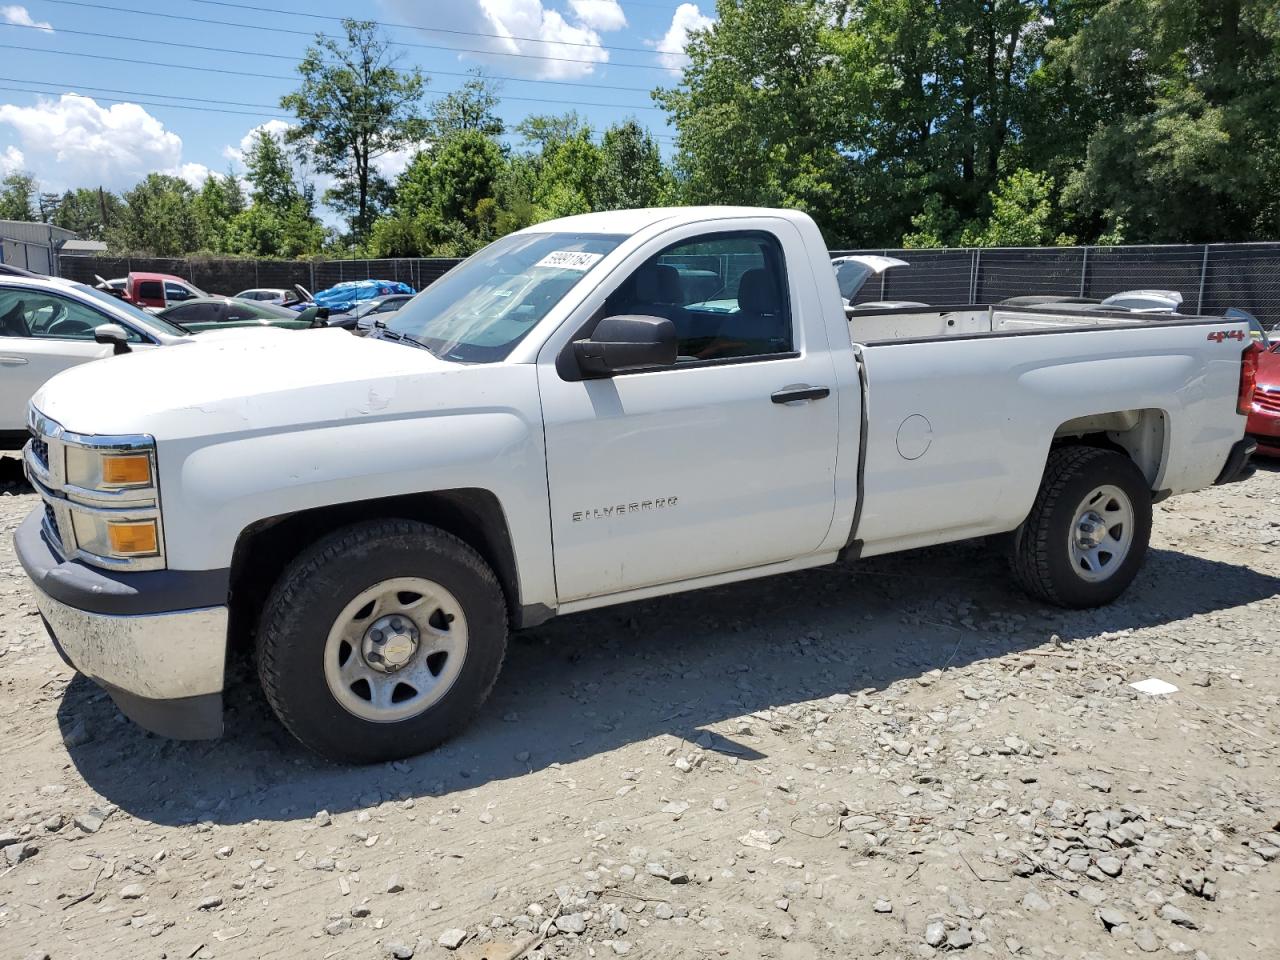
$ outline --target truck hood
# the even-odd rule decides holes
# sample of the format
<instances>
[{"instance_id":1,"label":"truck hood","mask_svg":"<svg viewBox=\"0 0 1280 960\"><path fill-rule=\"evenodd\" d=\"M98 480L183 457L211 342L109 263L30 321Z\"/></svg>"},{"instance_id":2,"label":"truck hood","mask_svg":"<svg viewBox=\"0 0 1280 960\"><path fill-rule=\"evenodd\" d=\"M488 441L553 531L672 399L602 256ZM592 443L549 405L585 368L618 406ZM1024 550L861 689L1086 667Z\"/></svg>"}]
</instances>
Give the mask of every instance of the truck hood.
<instances>
[{"instance_id":1,"label":"truck hood","mask_svg":"<svg viewBox=\"0 0 1280 960\"><path fill-rule=\"evenodd\" d=\"M203 336L187 343L118 356L75 367L52 378L33 396L33 406L68 430L86 434L150 434L158 440L225 433L290 428L376 416L419 415L441 408L452 391L440 389L441 381L454 377L492 379L503 365L468 366L439 360L425 350L393 342L354 337L344 330L295 331L256 329Z\"/></svg>"}]
</instances>

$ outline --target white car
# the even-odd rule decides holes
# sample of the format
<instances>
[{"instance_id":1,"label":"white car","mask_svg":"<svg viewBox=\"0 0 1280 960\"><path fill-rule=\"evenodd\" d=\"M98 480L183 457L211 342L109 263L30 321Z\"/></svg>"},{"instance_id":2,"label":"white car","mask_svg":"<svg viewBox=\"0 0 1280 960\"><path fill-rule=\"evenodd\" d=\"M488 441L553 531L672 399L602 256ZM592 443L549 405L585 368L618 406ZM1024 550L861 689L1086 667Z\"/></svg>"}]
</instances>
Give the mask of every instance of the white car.
<instances>
[{"instance_id":1,"label":"white car","mask_svg":"<svg viewBox=\"0 0 1280 960\"><path fill-rule=\"evenodd\" d=\"M102 291L64 279L0 275L0 444L14 447L27 440L27 401L46 380L67 368L127 350L145 351L151 347L189 341L190 337L177 326Z\"/></svg>"},{"instance_id":2,"label":"white car","mask_svg":"<svg viewBox=\"0 0 1280 960\"><path fill-rule=\"evenodd\" d=\"M511 629L574 612L933 544L1005 534L1016 582L1041 603L1084 609L1113 601L1132 583L1144 560L1157 500L1249 476L1250 334L1244 319L1072 313L992 307L887 310L866 324L849 324L821 232L807 215L787 210L688 207L589 214L540 224L499 239L439 279L365 339L323 329L302 337L283 330L115 358L62 373L34 396L25 467L43 502L15 533L16 550L58 648L142 726L173 737L219 736L229 651L252 638L263 692L284 725L315 752L344 761L379 762L425 751L463 728L496 683Z\"/></svg>"},{"instance_id":3,"label":"white car","mask_svg":"<svg viewBox=\"0 0 1280 960\"><path fill-rule=\"evenodd\" d=\"M256 288L243 291L235 295L234 299L239 299L256 301L282 305L290 300L296 299L294 291L280 288Z\"/></svg>"},{"instance_id":4,"label":"white car","mask_svg":"<svg viewBox=\"0 0 1280 960\"><path fill-rule=\"evenodd\" d=\"M868 255L858 254L834 258L831 262L836 274L838 284L847 316L856 311L881 310L899 308L926 307L924 303L916 301L875 301L855 303L855 298L868 280L875 276L879 276L891 269L909 266L908 262L900 259L881 255Z\"/></svg>"}]
</instances>

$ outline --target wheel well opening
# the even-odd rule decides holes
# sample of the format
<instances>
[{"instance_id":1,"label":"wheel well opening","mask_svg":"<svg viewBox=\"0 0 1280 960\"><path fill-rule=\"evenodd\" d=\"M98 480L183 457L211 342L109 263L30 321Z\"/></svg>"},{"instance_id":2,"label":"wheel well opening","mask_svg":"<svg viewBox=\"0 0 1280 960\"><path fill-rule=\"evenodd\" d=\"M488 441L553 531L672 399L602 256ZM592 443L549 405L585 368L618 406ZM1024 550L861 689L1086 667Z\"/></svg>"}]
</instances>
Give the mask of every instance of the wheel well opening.
<instances>
[{"instance_id":1,"label":"wheel well opening","mask_svg":"<svg viewBox=\"0 0 1280 960\"><path fill-rule=\"evenodd\" d=\"M1073 445L1100 447L1127 455L1142 472L1152 490L1157 490L1165 457L1167 419L1163 411L1155 409L1137 409L1101 413L1073 419L1060 425L1054 433L1052 445L1056 447Z\"/></svg>"},{"instance_id":2,"label":"wheel well opening","mask_svg":"<svg viewBox=\"0 0 1280 960\"><path fill-rule=\"evenodd\" d=\"M230 636L238 648L250 645L257 630L258 618L269 593L289 563L305 548L337 529L364 521L395 518L427 522L461 539L478 552L494 572L502 588L513 627L517 622L520 609L520 589L509 531L500 503L491 492L479 489L459 489L376 499L322 507L261 520L242 531L234 549L230 581Z\"/></svg>"}]
</instances>

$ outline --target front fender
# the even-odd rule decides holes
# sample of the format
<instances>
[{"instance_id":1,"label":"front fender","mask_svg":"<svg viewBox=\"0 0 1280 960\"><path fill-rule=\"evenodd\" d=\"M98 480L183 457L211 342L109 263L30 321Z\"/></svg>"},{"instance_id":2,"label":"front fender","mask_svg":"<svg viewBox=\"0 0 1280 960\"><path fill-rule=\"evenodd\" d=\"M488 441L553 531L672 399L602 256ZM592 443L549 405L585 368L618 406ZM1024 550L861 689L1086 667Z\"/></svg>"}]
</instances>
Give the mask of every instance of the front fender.
<instances>
[{"instance_id":1,"label":"front fender","mask_svg":"<svg viewBox=\"0 0 1280 960\"><path fill-rule=\"evenodd\" d=\"M160 445L161 502L170 569L211 569L229 567L237 539L242 531L261 520L316 508L431 491L476 488L493 492L506 516L524 603L555 604L542 424L506 407L355 420L190 441L170 441Z\"/></svg>"}]
</instances>

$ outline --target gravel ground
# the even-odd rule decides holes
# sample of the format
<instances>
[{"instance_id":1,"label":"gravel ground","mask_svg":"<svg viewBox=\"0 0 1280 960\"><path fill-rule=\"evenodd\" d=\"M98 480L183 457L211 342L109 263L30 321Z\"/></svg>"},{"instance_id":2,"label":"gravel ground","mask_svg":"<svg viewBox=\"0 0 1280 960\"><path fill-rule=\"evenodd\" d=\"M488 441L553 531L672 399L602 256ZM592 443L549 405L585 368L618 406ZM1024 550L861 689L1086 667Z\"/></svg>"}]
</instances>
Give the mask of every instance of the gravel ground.
<instances>
[{"instance_id":1,"label":"gravel ground","mask_svg":"<svg viewBox=\"0 0 1280 960\"><path fill-rule=\"evenodd\" d=\"M37 500L0 460L0 958L110 958L645 957L894 958L954 953L1045 958L1115 957L1170 953L1225 960L1280 957L1280 670L1280 471L1262 471L1250 482L1161 504L1149 563L1125 600L1105 610L1073 613L1039 607L1013 590L995 551L975 542L568 617L516 637L494 696L476 726L448 747L404 763L349 770L318 761L284 735L241 666L228 696L228 736L216 743L181 744L149 736L118 715L108 698L60 663L45 637L8 536ZM1177 685L1176 694L1147 697L1127 685L1153 676Z\"/></svg>"}]
</instances>

